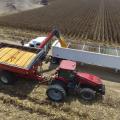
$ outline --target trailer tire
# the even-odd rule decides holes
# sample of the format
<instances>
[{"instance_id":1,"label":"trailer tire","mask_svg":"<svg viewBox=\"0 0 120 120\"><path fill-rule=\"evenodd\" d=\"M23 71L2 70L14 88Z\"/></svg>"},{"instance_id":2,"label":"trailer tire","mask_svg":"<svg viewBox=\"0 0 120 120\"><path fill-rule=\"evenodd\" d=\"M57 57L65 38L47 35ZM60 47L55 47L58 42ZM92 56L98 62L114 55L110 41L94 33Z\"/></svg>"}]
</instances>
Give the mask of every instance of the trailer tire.
<instances>
[{"instance_id":1,"label":"trailer tire","mask_svg":"<svg viewBox=\"0 0 120 120\"><path fill-rule=\"evenodd\" d=\"M66 92L62 86L55 84L54 85L50 85L47 90L46 93L49 99L56 102L59 102L64 100L66 96Z\"/></svg>"},{"instance_id":2,"label":"trailer tire","mask_svg":"<svg viewBox=\"0 0 120 120\"><path fill-rule=\"evenodd\" d=\"M2 83L7 85L12 84L15 82L15 77L13 73L6 71L1 71L0 76L0 80Z\"/></svg>"},{"instance_id":3,"label":"trailer tire","mask_svg":"<svg viewBox=\"0 0 120 120\"><path fill-rule=\"evenodd\" d=\"M96 92L90 88L85 88L81 89L79 94L80 98L86 101L91 101L95 100L96 94Z\"/></svg>"}]
</instances>

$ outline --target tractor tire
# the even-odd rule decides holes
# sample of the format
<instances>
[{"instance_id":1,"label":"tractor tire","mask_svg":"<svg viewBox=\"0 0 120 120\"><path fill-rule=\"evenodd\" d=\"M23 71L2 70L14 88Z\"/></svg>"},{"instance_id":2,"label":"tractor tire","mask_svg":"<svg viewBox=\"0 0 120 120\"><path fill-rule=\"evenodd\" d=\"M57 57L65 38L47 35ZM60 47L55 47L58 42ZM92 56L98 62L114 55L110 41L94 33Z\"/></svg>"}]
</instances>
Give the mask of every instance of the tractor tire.
<instances>
[{"instance_id":1,"label":"tractor tire","mask_svg":"<svg viewBox=\"0 0 120 120\"><path fill-rule=\"evenodd\" d=\"M81 89L79 94L80 98L86 101L91 101L95 100L96 94L96 92L90 88L85 88Z\"/></svg>"},{"instance_id":2,"label":"tractor tire","mask_svg":"<svg viewBox=\"0 0 120 120\"><path fill-rule=\"evenodd\" d=\"M2 83L7 85L12 84L15 82L15 77L13 73L6 71L1 71L0 74L0 80Z\"/></svg>"},{"instance_id":3,"label":"tractor tire","mask_svg":"<svg viewBox=\"0 0 120 120\"><path fill-rule=\"evenodd\" d=\"M52 80L50 84L51 85L58 85L62 87L62 89L63 87L65 91L66 89L66 85L63 81L57 80Z\"/></svg>"},{"instance_id":4,"label":"tractor tire","mask_svg":"<svg viewBox=\"0 0 120 120\"><path fill-rule=\"evenodd\" d=\"M55 84L54 85L50 85L46 92L47 95L50 100L57 102L63 101L64 100L66 96L66 92L62 86Z\"/></svg>"}]
</instances>

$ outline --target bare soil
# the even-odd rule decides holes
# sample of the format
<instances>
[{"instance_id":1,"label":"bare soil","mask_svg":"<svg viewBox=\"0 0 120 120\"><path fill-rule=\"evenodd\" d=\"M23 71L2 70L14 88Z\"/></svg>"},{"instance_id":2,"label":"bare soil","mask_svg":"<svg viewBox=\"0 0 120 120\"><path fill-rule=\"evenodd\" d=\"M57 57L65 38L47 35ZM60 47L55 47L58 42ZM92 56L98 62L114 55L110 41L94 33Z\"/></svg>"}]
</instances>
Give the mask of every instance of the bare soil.
<instances>
[{"instance_id":1,"label":"bare soil","mask_svg":"<svg viewBox=\"0 0 120 120\"><path fill-rule=\"evenodd\" d=\"M40 4L40 1L42 0L0 0L0 16L4 16L10 14L16 13L28 10L33 9L40 7L42 7L44 6Z\"/></svg>"}]
</instances>

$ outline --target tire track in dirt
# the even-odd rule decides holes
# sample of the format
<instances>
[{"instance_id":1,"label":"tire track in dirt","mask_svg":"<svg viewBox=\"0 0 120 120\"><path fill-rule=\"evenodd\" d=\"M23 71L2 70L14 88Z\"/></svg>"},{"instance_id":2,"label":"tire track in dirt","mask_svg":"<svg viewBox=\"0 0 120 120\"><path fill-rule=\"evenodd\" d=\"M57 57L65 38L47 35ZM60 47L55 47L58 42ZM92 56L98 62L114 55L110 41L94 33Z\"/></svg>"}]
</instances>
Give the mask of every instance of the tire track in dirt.
<instances>
[{"instance_id":1,"label":"tire track in dirt","mask_svg":"<svg viewBox=\"0 0 120 120\"><path fill-rule=\"evenodd\" d=\"M0 101L3 101L4 104L8 104L8 105L10 104L18 108L18 109L26 111L30 113L37 113L39 115L45 115L49 117L61 116L65 119L68 119L64 116L67 115L62 111L60 111L55 108L53 109L54 108L50 109L51 108L47 105L43 104L42 105L33 103L34 102L30 102L28 99L22 100L21 100L16 97L11 97L7 95L0 93Z\"/></svg>"},{"instance_id":2,"label":"tire track in dirt","mask_svg":"<svg viewBox=\"0 0 120 120\"><path fill-rule=\"evenodd\" d=\"M46 98L41 100L38 98L33 97L34 96L33 94L35 93L32 93L32 97L31 96L22 94L15 91L8 88L1 88L0 91L1 91L0 94L0 100L3 101L4 104L11 104L20 109L21 110L28 111L30 113L37 113L38 115L42 114L40 115L46 115L50 117L53 117L61 115L64 117L62 118L68 119L64 116L68 116L68 113L71 117L75 115L78 117L79 114L76 113L72 111L71 110L70 108L66 110L66 107L64 110L64 103L55 103L48 100ZM6 90L8 94L5 94ZM12 92L12 96L8 96L10 95L9 94L11 95ZM72 113L71 115L69 114Z\"/></svg>"}]
</instances>

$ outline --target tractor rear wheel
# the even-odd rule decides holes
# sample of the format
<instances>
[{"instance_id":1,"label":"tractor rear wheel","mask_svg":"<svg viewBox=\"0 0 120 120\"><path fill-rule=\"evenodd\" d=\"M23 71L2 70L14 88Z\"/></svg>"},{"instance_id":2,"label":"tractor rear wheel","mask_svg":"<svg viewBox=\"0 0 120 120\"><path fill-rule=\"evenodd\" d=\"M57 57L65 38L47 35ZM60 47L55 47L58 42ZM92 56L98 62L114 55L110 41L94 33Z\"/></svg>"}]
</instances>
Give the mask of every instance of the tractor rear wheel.
<instances>
[{"instance_id":1,"label":"tractor rear wheel","mask_svg":"<svg viewBox=\"0 0 120 120\"><path fill-rule=\"evenodd\" d=\"M50 85L46 92L47 95L49 99L56 102L63 101L64 100L66 96L66 92L62 86L55 84L54 85Z\"/></svg>"},{"instance_id":2,"label":"tractor rear wheel","mask_svg":"<svg viewBox=\"0 0 120 120\"><path fill-rule=\"evenodd\" d=\"M80 92L79 94L80 98L86 101L93 101L94 100L96 96L96 92L90 88L83 88Z\"/></svg>"},{"instance_id":3,"label":"tractor rear wheel","mask_svg":"<svg viewBox=\"0 0 120 120\"><path fill-rule=\"evenodd\" d=\"M15 82L15 77L13 73L6 71L1 71L0 74L0 81L4 84L9 85L7 84L11 84Z\"/></svg>"}]
</instances>

